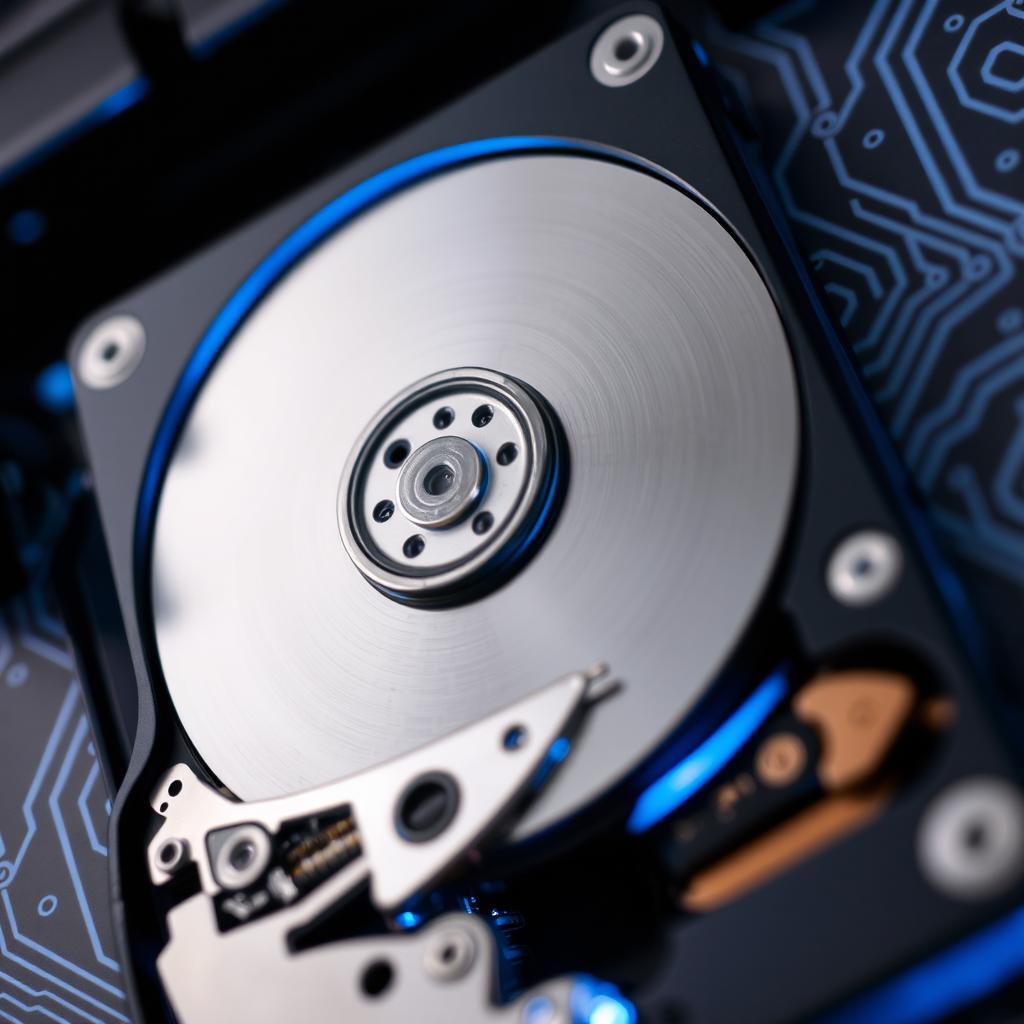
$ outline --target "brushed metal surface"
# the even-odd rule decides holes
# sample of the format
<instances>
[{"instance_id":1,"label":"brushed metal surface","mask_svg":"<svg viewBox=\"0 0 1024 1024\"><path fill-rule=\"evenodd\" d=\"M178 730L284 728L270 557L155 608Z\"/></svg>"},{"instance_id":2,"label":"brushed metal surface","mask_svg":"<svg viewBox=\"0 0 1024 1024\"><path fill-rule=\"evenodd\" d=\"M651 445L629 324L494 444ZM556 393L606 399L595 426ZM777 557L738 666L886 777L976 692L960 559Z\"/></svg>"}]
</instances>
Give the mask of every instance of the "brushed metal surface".
<instances>
[{"instance_id":1,"label":"brushed metal surface","mask_svg":"<svg viewBox=\"0 0 1024 1024\"><path fill-rule=\"evenodd\" d=\"M697 202L653 176L584 156L526 155L483 162L436 177L385 202L327 240L282 280L242 326L198 395L166 475L154 530L153 596L158 655L181 722L210 768L242 799L265 798L321 783L402 753L520 698L576 666L604 659L626 686L595 710L571 755L522 824L520 835L548 825L595 796L662 740L704 693L747 625L776 559L789 509L798 458L797 400L786 340L768 290L736 242ZM565 428L572 466L568 493L553 532L536 556L507 584L476 602L442 611L403 606L378 593L352 565L339 536L335 507L342 468L366 424L398 389L447 366L487 366L527 382L546 396Z\"/></svg>"},{"instance_id":2,"label":"brushed metal surface","mask_svg":"<svg viewBox=\"0 0 1024 1024\"><path fill-rule=\"evenodd\" d=\"M339 483L338 524L343 543L360 572L386 594L404 600L438 604L437 597L447 595L449 603L458 603L459 594L477 590L489 577L498 585L517 561L526 559L541 539L535 528L549 506L562 461L537 396L506 376L479 368L449 368L402 391L387 408L381 410L354 446ZM412 466L427 453L427 444L444 436L433 421L440 401L450 422L443 430L450 433L445 443L468 443L481 461L483 479L439 528L431 528L410 506L402 487ZM431 531L416 555L408 557L404 543L422 527ZM397 444L412 451L399 470L391 467L386 454ZM382 522L375 518L374 508L391 493L396 513ZM464 519L471 511L490 516L490 526L480 532L474 528L475 520ZM501 451L511 444L519 455L509 464L502 464ZM477 426L472 419L484 408L488 418Z\"/></svg>"}]
</instances>

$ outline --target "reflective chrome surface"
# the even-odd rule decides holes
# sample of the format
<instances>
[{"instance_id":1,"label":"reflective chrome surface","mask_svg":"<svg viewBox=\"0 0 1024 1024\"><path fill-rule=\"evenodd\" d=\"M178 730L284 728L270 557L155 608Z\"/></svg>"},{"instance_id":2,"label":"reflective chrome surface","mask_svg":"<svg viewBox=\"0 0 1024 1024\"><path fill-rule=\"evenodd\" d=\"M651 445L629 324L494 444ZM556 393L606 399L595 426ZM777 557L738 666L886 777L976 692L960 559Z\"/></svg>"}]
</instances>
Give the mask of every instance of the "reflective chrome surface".
<instances>
[{"instance_id":1,"label":"reflective chrome surface","mask_svg":"<svg viewBox=\"0 0 1024 1024\"><path fill-rule=\"evenodd\" d=\"M439 529L455 525L475 508L486 484L487 468L480 451L462 437L445 436L426 442L413 453L402 468L398 483L399 506L410 521L429 529Z\"/></svg>"},{"instance_id":2,"label":"reflective chrome surface","mask_svg":"<svg viewBox=\"0 0 1024 1024\"><path fill-rule=\"evenodd\" d=\"M505 375L481 367L443 370L402 390L391 403L378 412L356 444L342 474L338 497L338 516L341 539L358 570L372 583L398 600L434 603L473 599L511 574L543 539L542 526L558 514L554 499L565 460L555 437L553 415L540 396Z\"/></svg>"},{"instance_id":3,"label":"reflective chrome surface","mask_svg":"<svg viewBox=\"0 0 1024 1024\"><path fill-rule=\"evenodd\" d=\"M551 823L596 795L663 739L703 694L744 630L772 570L787 520L797 460L797 405L786 341L768 290L733 237L696 201L662 181L626 167L581 156L532 155L487 161L436 177L385 202L331 238L287 276L244 323L199 394L166 476L155 527L153 601L159 657L178 714L201 755L224 784L246 799L287 793L371 766L490 713L577 664L605 657L627 683L611 715L594 717L582 744L531 810L520 834ZM368 585L338 538L337 496L342 463L374 416L403 385L454 366L491 366L536 388L556 409L567 440L572 475L556 524L543 546L512 580L481 599L442 611L401 605Z\"/></svg>"}]
</instances>

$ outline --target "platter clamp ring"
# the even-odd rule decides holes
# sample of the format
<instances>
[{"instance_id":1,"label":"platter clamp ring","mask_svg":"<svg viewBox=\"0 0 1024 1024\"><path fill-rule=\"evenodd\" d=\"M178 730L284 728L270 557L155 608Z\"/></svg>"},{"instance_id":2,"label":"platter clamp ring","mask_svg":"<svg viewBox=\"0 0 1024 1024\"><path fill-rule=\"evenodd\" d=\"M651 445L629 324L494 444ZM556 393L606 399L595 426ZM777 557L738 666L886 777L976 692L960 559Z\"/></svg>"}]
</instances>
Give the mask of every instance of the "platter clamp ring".
<instances>
[{"instance_id":1,"label":"platter clamp ring","mask_svg":"<svg viewBox=\"0 0 1024 1024\"><path fill-rule=\"evenodd\" d=\"M514 378L483 368L458 368L433 374L403 391L377 415L358 440L342 474L338 497L338 522L343 543L354 564L368 581L395 600L422 603L452 602L473 597L502 580L529 556L552 520L566 465L553 412L538 393Z\"/></svg>"}]
</instances>

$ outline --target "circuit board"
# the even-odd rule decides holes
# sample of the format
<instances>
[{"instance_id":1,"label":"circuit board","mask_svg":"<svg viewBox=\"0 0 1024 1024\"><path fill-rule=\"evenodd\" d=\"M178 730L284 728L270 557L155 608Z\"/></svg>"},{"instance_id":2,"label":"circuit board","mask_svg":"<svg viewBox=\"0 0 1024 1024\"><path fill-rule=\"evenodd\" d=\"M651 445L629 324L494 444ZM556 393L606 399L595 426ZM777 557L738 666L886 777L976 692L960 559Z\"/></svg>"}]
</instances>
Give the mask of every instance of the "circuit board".
<instances>
[{"instance_id":1,"label":"circuit board","mask_svg":"<svg viewBox=\"0 0 1024 1024\"><path fill-rule=\"evenodd\" d=\"M713 33L714 60L749 113L761 141L761 157L799 245L827 295L848 348L934 523L983 610L1010 647L1020 628L1015 612L1024 586L1024 311L1021 300L1020 260L1024 254L1024 166L1020 133L1024 115L1024 0L881 0L860 4L800 0L739 31Z\"/></svg>"},{"instance_id":2,"label":"circuit board","mask_svg":"<svg viewBox=\"0 0 1024 1024\"><path fill-rule=\"evenodd\" d=\"M104 1024L128 1020L109 919L106 834L110 803L64 631L41 587L34 587L5 606L0 613L0 737L4 781L0 791L0 1021Z\"/></svg>"}]
</instances>

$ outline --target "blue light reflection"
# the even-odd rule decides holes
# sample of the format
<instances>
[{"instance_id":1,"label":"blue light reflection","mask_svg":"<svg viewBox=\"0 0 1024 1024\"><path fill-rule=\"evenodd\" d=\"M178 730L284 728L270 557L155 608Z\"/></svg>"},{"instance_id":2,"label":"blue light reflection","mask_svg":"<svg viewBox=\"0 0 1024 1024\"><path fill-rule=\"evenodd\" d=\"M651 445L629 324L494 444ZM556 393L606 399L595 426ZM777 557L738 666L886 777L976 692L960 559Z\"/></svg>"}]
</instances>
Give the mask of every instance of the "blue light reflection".
<instances>
[{"instance_id":1,"label":"blue light reflection","mask_svg":"<svg viewBox=\"0 0 1024 1024\"><path fill-rule=\"evenodd\" d=\"M820 1020L818 1024L925 1024L941 1019L994 993L1024 971L1024 908L1020 908L1004 918L913 967Z\"/></svg>"},{"instance_id":2,"label":"blue light reflection","mask_svg":"<svg viewBox=\"0 0 1024 1024\"><path fill-rule=\"evenodd\" d=\"M637 1018L636 1010L632 1003L624 997L613 984L584 975L578 977L571 995L571 1011L574 1024L636 1024Z\"/></svg>"},{"instance_id":3,"label":"blue light reflection","mask_svg":"<svg viewBox=\"0 0 1024 1024\"><path fill-rule=\"evenodd\" d=\"M58 361L41 371L35 381L35 393L37 402L50 412L59 415L66 414L74 408L74 397L72 377L66 362Z\"/></svg>"},{"instance_id":4,"label":"blue light reflection","mask_svg":"<svg viewBox=\"0 0 1024 1024\"><path fill-rule=\"evenodd\" d=\"M145 79L135 79L109 96L75 122L55 134L0 172L0 185L5 185L11 180L42 161L101 123L111 120L137 103L148 93L149 85Z\"/></svg>"},{"instance_id":5,"label":"blue light reflection","mask_svg":"<svg viewBox=\"0 0 1024 1024\"><path fill-rule=\"evenodd\" d=\"M646 831L681 805L715 776L759 728L787 693L788 686L783 673L777 672L767 678L727 720L701 744L674 767L648 787L637 800L627 823L628 830L634 834Z\"/></svg>"},{"instance_id":6,"label":"blue light reflection","mask_svg":"<svg viewBox=\"0 0 1024 1024\"><path fill-rule=\"evenodd\" d=\"M584 152L622 162L634 162L619 152L598 145L570 140L532 136L510 136L465 142L416 156L370 177L328 203L283 240L249 275L218 313L195 348L171 396L156 433L141 488L136 525L136 567L144 572L152 517L163 474L179 430L198 389L231 336L278 279L329 234L379 202L414 183L441 172L479 160L509 153Z\"/></svg>"}]
</instances>

